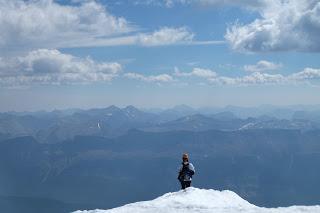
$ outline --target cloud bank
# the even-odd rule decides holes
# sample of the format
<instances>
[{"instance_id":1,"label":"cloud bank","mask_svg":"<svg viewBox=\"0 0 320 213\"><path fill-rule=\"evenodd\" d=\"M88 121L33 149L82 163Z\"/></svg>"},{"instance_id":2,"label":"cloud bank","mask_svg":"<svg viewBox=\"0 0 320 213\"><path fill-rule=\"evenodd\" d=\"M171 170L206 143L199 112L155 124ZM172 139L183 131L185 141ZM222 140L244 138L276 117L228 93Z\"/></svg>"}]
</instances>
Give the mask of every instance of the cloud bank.
<instances>
[{"instance_id":1,"label":"cloud bank","mask_svg":"<svg viewBox=\"0 0 320 213\"><path fill-rule=\"evenodd\" d=\"M6 87L27 86L37 84L79 84L94 82L103 82L112 80L115 77L121 72L122 68L120 64L115 62L109 63L98 63L89 58L79 58L68 54L64 54L57 50L40 49L38 50L32 51L24 56L5 58L0 58L0 85Z\"/></svg>"},{"instance_id":2,"label":"cloud bank","mask_svg":"<svg viewBox=\"0 0 320 213\"><path fill-rule=\"evenodd\" d=\"M122 69L121 64L114 62L97 62L89 58L81 58L60 52L57 48L68 47L105 46L130 45L155 46L181 44L189 44L193 42L194 35L187 27L161 27L157 30L153 32L139 32L139 28L130 23L124 18L115 16L109 13L103 5L96 1L73 1L68 5L61 4L57 1L51 0L30 0L26 1L20 0L0 0L0 86L5 87L12 87L27 86L37 84L79 84L105 81L109 81L116 77ZM160 82L172 81L172 77L168 75L142 77L143 81Z\"/></svg>"},{"instance_id":3,"label":"cloud bank","mask_svg":"<svg viewBox=\"0 0 320 213\"><path fill-rule=\"evenodd\" d=\"M194 68L191 72L182 72L175 68L174 75L178 77L201 77L209 82L214 85L235 85L244 86L248 85L279 84L290 84L307 83L314 80L320 80L320 69L306 68L299 72L294 73L289 75L276 74L272 74L261 72L261 69L257 69L260 71L255 71L248 75L233 77L219 75L215 72L207 69L198 68Z\"/></svg>"}]
</instances>

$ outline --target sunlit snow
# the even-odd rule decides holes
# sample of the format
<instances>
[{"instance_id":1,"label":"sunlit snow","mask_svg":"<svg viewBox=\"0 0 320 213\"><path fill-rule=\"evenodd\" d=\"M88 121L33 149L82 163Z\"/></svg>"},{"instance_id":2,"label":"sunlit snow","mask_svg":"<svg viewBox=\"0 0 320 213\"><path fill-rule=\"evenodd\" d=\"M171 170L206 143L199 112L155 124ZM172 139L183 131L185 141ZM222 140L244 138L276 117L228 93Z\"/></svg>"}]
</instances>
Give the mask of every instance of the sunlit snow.
<instances>
[{"instance_id":1,"label":"sunlit snow","mask_svg":"<svg viewBox=\"0 0 320 213\"><path fill-rule=\"evenodd\" d=\"M74 213L150 213L202 213L237 213L239 212L254 213L310 213L320 212L320 206L296 206L276 208L266 208L258 207L250 203L243 199L235 193L231 191L221 191L200 189L191 187L184 191L180 191L166 194L160 197L150 201L145 201L128 204L124 206L107 210L91 210L77 211Z\"/></svg>"}]
</instances>

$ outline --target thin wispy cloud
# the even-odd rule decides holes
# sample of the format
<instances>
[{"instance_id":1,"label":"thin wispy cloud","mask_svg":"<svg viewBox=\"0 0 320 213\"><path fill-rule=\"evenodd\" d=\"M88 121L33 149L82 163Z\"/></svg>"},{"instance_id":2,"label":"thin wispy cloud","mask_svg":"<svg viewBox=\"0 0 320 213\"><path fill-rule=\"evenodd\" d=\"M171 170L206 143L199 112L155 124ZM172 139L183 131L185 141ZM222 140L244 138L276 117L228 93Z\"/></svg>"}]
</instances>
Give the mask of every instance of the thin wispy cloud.
<instances>
[{"instance_id":1,"label":"thin wispy cloud","mask_svg":"<svg viewBox=\"0 0 320 213\"><path fill-rule=\"evenodd\" d=\"M259 8L264 6L266 2L265 0L137 0L132 2L134 3L132 4L139 5L159 6L164 7L171 8L175 6L182 5L190 5L211 6L239 6L250 9L254 9Z\"/></svg>"},{"instance_id":2,"label":"thin wispy cloud","mask_svg":"<svg viewBox=\"0 0 320 213\"><path fill-rule=\"evenodd\" d=\"M162 27L161 29L150 34L140 34L137 38L137 44L140 44L146 46L155 46L166 45L184 43L190 43L192 42L194 37L194 33L193 33L185 27L177 28Z\"/></svg>"}]
</instances>

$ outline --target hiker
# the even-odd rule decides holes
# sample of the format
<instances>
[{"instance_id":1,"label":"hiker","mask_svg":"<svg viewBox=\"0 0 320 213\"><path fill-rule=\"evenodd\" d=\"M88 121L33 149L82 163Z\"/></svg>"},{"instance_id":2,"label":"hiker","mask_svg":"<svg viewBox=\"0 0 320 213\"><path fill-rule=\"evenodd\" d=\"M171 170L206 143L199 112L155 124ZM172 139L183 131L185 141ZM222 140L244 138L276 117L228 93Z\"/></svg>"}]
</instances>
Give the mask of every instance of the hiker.
<instances>
[{"instance_id":1,"label":"hiker","mask_svg":"<svg viewBox=\"0 0 320 213\"><path fill-rule=\"evenodd\" d=\"M180 181L181 185L181 189L184 189L191 186L192 175L193 176L195 172L194 166L190 163L189 164L189 160L188 153L187 155L186 153L182 155L182 163L181 167L179 171L178 180Z\"/></svg>"}]
</instances>

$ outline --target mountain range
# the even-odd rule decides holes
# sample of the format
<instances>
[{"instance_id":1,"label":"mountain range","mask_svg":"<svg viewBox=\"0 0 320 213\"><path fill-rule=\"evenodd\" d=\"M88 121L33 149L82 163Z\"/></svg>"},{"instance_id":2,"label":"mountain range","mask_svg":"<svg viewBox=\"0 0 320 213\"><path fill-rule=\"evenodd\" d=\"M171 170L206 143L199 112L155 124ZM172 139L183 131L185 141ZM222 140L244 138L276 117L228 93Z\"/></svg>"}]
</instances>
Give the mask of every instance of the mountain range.
<instances>
[{"instance_id":1,"label":"mountain range","mask_svg":"<svg viewBox=\"0 0 320 213\"><path fill-rule=\"evenodd\" d=\"M297 205L319 205L320 172L317 168L320 160L320 131L317 110L292 111L290 119L273 116L267 113L254 117L238 117L239 111L212 111L208 113L185 106L178 106L172 109L160 110L141 110L131 106L122 108L111 106L106 108L85 110L75 109L47 112L8 112L0 114L0 204L2 212L24 213L45 212L69 212L81 209L108 209L143 200L153 199L169 191L176 191L179 187L177 173L182 152L189 152L191 161L197 169L192 183L196 187L220 190L231 190L254 205L270 207Z\"/></svg>"},{"instance_id":2,"label":"mountain range","mask_svg":"<svg viewBox=\"0 0 320 213\"><path fill-rule=\"evenodd\" d=\"M191 131L147 132L139 130L131 130L121 136L113 138L107 138L99 136L77 136L70 140L54 144L40 143L32 136L18 137L0 141L0 203L4 203L3 210L21 207L32 210L24 212L40 212L44 205L51 208L45 212L68 212L80 209L107 209L142 200L147 200L155 198L169 191L176 191L179 187L177 176L181 152L189 152L190 159L196 168L196 174L193 179L193 186L221 190L232 190L248 201L256 205L272 207L295 205L318 205L320 172L317 168L320 157L320 130L303 131L299 130L269 129L250 129L233 131L210 130L197 132Z\"/></svg>"},{"instance_id":3,"label":"mountain range","mask_svg":"<svg viewBox=\"0 0 320 213\"><path fill-rule=\"evenodd\" d=\"M83 110L76 109L60 111L56 110L51 112L25 112L21 113L9 112L0 114L0 140L21 136L32 136L42 143L57 143L71 139L78 135L85 135L109 137L109 138L116 137L126 134L131 129L139 129L144 131L161 132L178 130L201 131L213 129L218 130L231 131L247 129L291 129L310 130L320 128L320 111L293 111L290 119L272 116L282 109L274 109L274 111L266 111L266 114L262 114L257 117L251 117L241 118L235 115L243 108L225 107L232 111L217 111L211 114L207 110L201 109L196 110L184 105L156 112L143 111L133 106L128 106L124 108L119 108L115 106L110 106L106 108ZM245 108L243 112L248 111Z\"/></svg>"}]
</instances>

